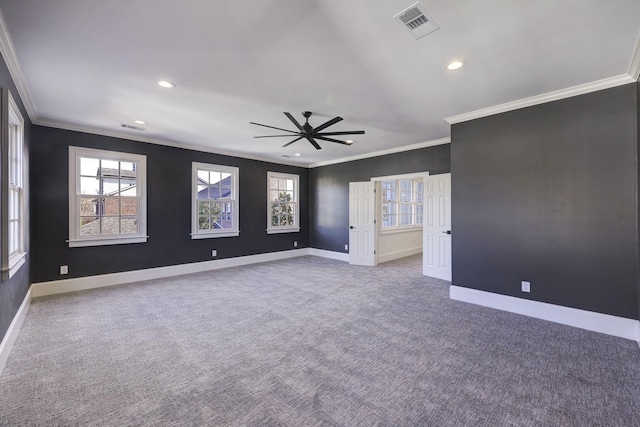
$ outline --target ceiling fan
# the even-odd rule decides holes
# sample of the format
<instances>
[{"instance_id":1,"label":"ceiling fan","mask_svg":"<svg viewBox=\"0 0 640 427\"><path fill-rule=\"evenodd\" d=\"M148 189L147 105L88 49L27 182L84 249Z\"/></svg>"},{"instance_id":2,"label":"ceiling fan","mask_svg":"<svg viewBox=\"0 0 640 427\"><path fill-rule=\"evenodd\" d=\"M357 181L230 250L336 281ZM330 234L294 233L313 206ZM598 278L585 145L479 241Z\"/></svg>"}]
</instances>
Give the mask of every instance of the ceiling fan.
<instances>
[{"instance_id":1,"label":"ceiling fan","mask_svg":"<svg viewBox=\"0 0 640 427\"><path fill-rule=\"evenodd\" d=\"M256 125L288 132L291 134L279 135L254 136L256 138L289 137L296 136L298 137L282 146L286 147L303 138L307 139L316 149L321 150L320 146L315 140L317 139L347 145L351 145L353 141L343 141L329 137L333 136L359 134L364 134L364 131L350 131L328 132L320 132L344 119L340 117L336 117L322 124L315 128L310 125L308 121L313 112L306 111L302 115L306 118L306 122L302 126L289 112L283 112L293 123L298 128L298 132L267 125L251 122L250 124Z\"/></svg>"}]
</instances>

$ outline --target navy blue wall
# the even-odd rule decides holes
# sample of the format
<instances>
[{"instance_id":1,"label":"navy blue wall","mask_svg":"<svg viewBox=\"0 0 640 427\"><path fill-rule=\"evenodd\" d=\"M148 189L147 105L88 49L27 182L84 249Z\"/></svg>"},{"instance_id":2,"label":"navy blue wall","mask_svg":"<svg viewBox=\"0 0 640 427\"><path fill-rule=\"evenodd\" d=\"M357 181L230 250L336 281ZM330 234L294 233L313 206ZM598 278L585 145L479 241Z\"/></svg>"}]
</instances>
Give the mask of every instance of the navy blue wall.
<instances>
[{"instance_id":1,"label":"navy blue wall","mask_svg":"<svg viewBox=\"0 0 640 427\"><path fill-rule=\"evenodd\" d=\"M39 282L212 260L211 250L216 248L219 259L294 249L293 242L298 241L298 248L309 247L308 211L308 169L108 137L38 126L33 127L31 164L32 213L32 282ZM78 146L147 155L147 226L148 242L136 244L68 248L68 146ZM191 228L191 177L193 161L239 167L240 237L192 240L190 236ZM300 175L300 232L266 235L267 206L266 181L267 170ZM69 265L69 275L61 276L58 269L62 265Z\"/></svg>"},{"instance_id":2,"label":"navy blue wall","mask_svg":"<svg viewBox=\"0 0 640 427\"><path fill-rule=\"evenodd\" d=\"M432 175L450 172L450 152L449 143L425 148L319 167L310 170L310 245L314 248L338 252L349 253L343 248L349 242L349 220L348 216L349 196L349 182L368 181L374 177L424 172L428 171Z\"/></svg>"},{"instance_id":3,"label":"navy blue wall","mask_svg":"<svg viewBox=\"0 0 640 427\"><path fill-rule=\"evenodd\" d=\"M29 264L32 257L30 253L29 242L29 231L27 226L26 250L28 251L27 257L27 261L15 275L10 279L0 283L0 342L2 341L18 309L22 303L28 291L30 285L29 270ZM14 83L3 58L0 62L0 87L9 89L20 110L25 121L24 131L25 151L26 160L28 163L31 132L32 125L25 110ZM28 213L25 220L29 223ZM28 210L28 198L27 196L27 212Z\"/></svg>"},{"instance_id":4,"label":"navy blue wall","mask_svg":"<svg viewBox=\"0 0 640 427\"><path fill-rule=\"evenodd\" d=\"M454 125L451 144L453 284L465 287L630 318L638 318L638 91L635 83ZM521 280L531 281L531 294L521 293Z\"/></svg>"}]
</instances>

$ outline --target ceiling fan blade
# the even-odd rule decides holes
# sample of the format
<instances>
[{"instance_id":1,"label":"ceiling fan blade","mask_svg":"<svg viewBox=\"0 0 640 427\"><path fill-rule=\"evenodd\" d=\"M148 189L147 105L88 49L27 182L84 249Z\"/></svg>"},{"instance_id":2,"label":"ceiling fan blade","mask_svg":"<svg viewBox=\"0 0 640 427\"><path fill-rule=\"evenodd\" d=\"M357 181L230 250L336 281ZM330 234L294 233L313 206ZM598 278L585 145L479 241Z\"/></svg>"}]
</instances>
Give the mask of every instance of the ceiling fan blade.
<instances>
[{"instance_id":1,"label":"ceiling fan blade","mask_svg":"<svg viewBox=\"0 0 640 427\"><path fill-rule=\"evenodd\" d=\"M303 138L302 136L301 136L297 138L282 146L282 147L286 147Z\"/></svg>"},{"instance_id":2,"label":"ceiling fan blade","mask_svg":"<svg viewBox=\"0 0 640 427\"><path fill-rule=\"evenodd\" d=\"M314 137L318 139L328 141L345 145L352 145L352 143L331 138L328 138L323 136L319 136L315 135Z\"/></svg>"},{"instance_id":3,"label":"ceiling fan blade","mask_svg":"<svg viewBox=\"0 0 640 427\"><path fill-rule=\"evenodd\" d=\"M286 112L283 113L294 123L294 124L300 131L304 131L304 128L300 124L290 113Z\"/></svg>"},{"instance_id":4,"label":"ceiling fan blade","mask_svg":"<svg viewBox=\"0 0 640 427\"><path fill-rule=\"evenodd\" d=\"M318 132L330 126L343 120L344 119L340 117L336 117L328 121L323 124L319 125L318 127L314 128L314 133Z\"/></svg>"},{"instance_id":5,"label":"ceiling fan blade","mask_svg":"<svg viewBox=\"0 0 640 427\"><path fill-rule=\"evenodd\" d=\"M365 131L341 131L339 132L330 132L314 133L313 135L331 136L342 135L362 134L365 134Z\"/></svg>"},{"instance_id":6,"label":"ceiling fan blade","mask_svg":"<svg viewBox=\"0 0 640 427\"><path fill-rule=\"evenodd\" d=\"M253 122L250 122L250 124L256 125L269 128L275 129L288 132L295 134L298 134L298 132L272 126L261 124Z\"/></svg>"},{"instance_id":7,"label":"ceiling fan blade","mask_svg":"<svg viewBox=\"0 0 640 427\"><path fill-rule=\"evenodd\" d=\"M310 136L305 136L306 139L318 150L322 149L321 148L319 144Z\"/></svg>"},{"instance_id":8,"label":"ceiling fan blade","mask_svg":"<svg viewBox=\"0 0 640 427\"><path fill-rule=\"evenodd\" d=\"M288 134L286 135L268 135L258 136L254 136L254 138L264 138L281 137L290 137L294 135L290 135ZM294 134L298 134L297 132Z\"/></svg>"}]
</instances>

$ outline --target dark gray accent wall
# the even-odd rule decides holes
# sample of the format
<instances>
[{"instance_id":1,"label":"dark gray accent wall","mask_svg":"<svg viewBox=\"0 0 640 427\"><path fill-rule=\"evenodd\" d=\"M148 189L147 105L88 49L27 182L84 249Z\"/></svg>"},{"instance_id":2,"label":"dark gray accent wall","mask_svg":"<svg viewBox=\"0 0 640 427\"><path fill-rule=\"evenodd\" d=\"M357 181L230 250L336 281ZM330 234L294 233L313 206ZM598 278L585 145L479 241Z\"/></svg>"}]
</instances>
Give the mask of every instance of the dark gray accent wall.
<instances>
[{"instance_id":1,"label":"dark gray accent wall","mask_svg":"<svg viewBox=\"0 0 640 427\"><path fill-rule=\"evenodd\" d=\"M453 284L460 286L629 318L638 319L638 91L635 83L453 125L451 142ZM521 280L531 281L531 294L520 292Z\"/></svg>"},{"instance_id":2,"label":"dark gray accent wall","mask_svg":"<svg viewBox=\"0 0 640 427\"><path fill-rule=\"evenodd\" d=\"M436 146L347 162L314 168L310 170L310 245L314 248L338 252L347 252L344 248L349 239L349 182L368 181L373 177L424 172L429 171L432 175L450 172L450 152L449 143Z\"/></svg>"},{"instance_id":3,"label":"dark gray accent wall","mask_svg":"<svg viewBox=\"0 0 640 427\"><path fill-rule=\"evenodd\" d=\"M31 257L29 243L29 227L27 226L26 246L27 254L26 262L21 268L11 279L0 282L0 343L5 336L7 331L26 295L30 286L29 267ZM3 57L0 61L0 87L9 89L20 110L25 121L24 128L25 156L28 163L31 132L32 124L27 114L5 62ZM27 207L29 206L28 187L28 182L26 186L27 200ZM29 218L27 213L25 220L29 225Z\"/></svg>"},{"instance_id":4,"label":"dark gray accent wall","mask_svg":"<svg viewBox=\"0 0 640 427\"><path fill-rule=\"evenodd\" d=\"M298 249L309 246L308 209L308 169L147 143L39 126L34 126L31 162L32 213L32 282L38 282L213 260L211 250L216 249L219 259L294 249L293 242L298 241ZM66 241L69 237L68 176L68 146L77 146L147 155L147 229L149 238L147 243L69 248ZM191 174L193 161L239 167L239 205L240 237L191 240ZM267 210L266 179L268 171L298 174L300 178L300 232L266 235ZM61 265L69 265L69 275L61 276L58 270Z\"/></svg>"}]
</instances>

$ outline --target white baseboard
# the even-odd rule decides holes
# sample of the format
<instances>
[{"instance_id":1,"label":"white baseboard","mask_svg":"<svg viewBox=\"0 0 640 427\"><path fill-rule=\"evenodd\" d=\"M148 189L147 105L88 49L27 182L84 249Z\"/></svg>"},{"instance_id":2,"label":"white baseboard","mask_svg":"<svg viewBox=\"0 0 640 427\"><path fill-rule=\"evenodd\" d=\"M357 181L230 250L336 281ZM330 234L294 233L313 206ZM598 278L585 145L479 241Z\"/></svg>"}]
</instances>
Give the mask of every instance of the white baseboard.
<instances>
[{"instance_id":1,"label":"white baseboard","mask_svg":"<svg viewBox=\"0 0 640 427\"><path fill-rule=\"evenodd\" d=\"M219 269L292 258L302 256L309 255L309 247L300 249L253 255L170 266L124 272L46 282L33 283L31 288L33 298L37 297L109 286L187 274Z\"/></svg>"},{"instance_id":2,"label":"white baseboard","mask_svg":"<svg viewBox=\"0 0 640 427\"><path fill-rule=\"evenodd\" d=\"M393 252L385 254L378 254L378 263L382 263L401 258L422 253L423 249L421 245L420 247L411 248Z\"/></svg>"},{"instance_id":3,"label":"white baseboard","mask_svg":"<svg viewBox=\"0 0 640 427\"><path fill-rule=\"evenodd\" d=\"M344 253L325 250L310 248L309 251L309 255L332 259L342 261L349 262L349 253Z\"/></svg>"},{"instance_id":4,"label":"white baseboard","mask_svg":"<svg viewBox=\"0 0 640 427\"><path fill-rule=\"evenodd\" d=\"M524 299L473 289L450 285L450 298L456 300L484 306L563 324L640 342L640 321L578 309Z\"/></svg>"},{"instance_id":5,"label":"white baseboard","mask_svg":"<svg viewBox=\"0 0 640 427\"><path fill-rule=\"evenodd\" d=\"M31 289L30 288L12 321L0 345L0 375L2 372L8 359L13 346L17 338L30 306L32 295Z\"/></svg>"}]
</instances>

